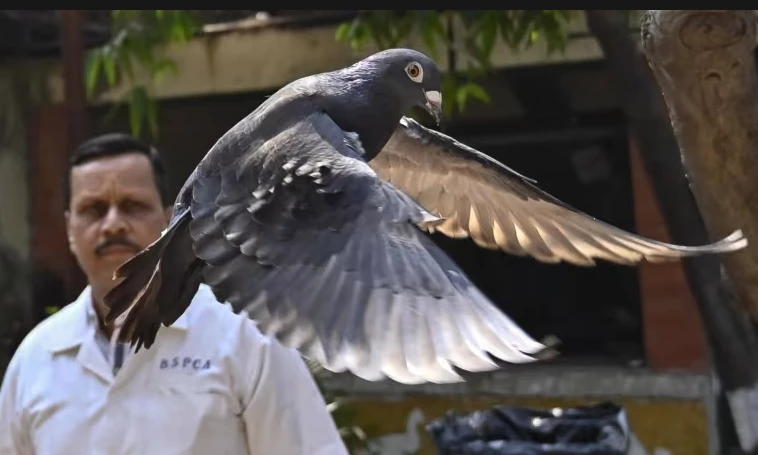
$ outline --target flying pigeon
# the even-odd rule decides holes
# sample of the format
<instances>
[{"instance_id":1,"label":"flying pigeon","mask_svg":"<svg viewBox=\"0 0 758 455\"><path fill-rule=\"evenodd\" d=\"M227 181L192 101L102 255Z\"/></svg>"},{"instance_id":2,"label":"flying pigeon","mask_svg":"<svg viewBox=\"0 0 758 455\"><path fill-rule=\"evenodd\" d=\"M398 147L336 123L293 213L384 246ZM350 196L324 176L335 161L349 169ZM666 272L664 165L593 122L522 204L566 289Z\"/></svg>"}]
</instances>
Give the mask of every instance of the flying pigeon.
<instances>
[{"instance_id":1,"label":"flying pigeon","mask_svg":"<svg viewBox=\"0 0 758 455\"><path fill-rule=\"evenodd\" d=\"M551 263L564 262L591 267L599 259L627 265L739 250L748 244L740 231L709 245L693 247L663 243L626 232L576 210L539 189L534 182L480 152L404 116L415 106L422 106L439 123L441 115L441 72L428 56L410 49L393 49L376 53L346 68L301 78L283 87L221 137L200 162L178 194L170 224L158 240L118 268L113 279L122 279L105 298L108 324L127 312L120 336L138 349L153 345L160 325L170 326L186 309L202 281L211 287L217 299L255 320L263 331L334 372L348 371L371 382L386 379L408 384L458 382L464 380L455 369L477 372L496 369L495 357L510 364L536 361L551 346L534 340L486 297L427 233L438 232L454 238L470 238L480 246Z\"/></svg>"}]
</instances>

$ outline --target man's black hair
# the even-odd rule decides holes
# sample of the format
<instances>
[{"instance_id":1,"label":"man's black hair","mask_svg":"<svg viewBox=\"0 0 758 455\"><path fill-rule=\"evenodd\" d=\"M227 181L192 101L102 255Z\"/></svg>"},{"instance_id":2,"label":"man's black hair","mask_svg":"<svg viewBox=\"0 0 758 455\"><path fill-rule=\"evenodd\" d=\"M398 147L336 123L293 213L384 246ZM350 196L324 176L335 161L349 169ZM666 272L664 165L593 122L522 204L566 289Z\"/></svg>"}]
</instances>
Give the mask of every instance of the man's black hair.
<instances>
[{"instance_id":1,"label":"man's black hair","mask_svg":"<svg viewBox=\"0 0 758 455\"><path fill-rule=\"evenodd\" d=\"M173 201L169 201L167 176L164 161L156 148L128 134L122 133L109 133L94 137L82 143L72 154L69 159L64 184L65 208L69 209L71 194L71 175L73 167L96 159L130 153L141 153L149 158L153 172L156 186L164 206L170 206Z\"/></svg>"}]
</instances>

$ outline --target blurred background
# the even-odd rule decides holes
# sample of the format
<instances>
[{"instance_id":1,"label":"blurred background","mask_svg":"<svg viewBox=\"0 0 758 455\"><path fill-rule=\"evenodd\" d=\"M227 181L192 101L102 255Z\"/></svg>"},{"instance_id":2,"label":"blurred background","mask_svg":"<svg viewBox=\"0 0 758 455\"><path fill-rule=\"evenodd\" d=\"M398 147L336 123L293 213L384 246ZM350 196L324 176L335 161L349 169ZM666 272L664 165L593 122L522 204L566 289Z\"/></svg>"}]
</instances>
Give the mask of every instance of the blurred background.
<instances>
[{"instance_id":1,"label":"blurred background","mask_svg":"<svg viewBox=\"0 0 758 455\"><path fill-rule=\"evenodd\" d=\"M400 11L108 10L0 10L0 286L2 358L5 362L30 328L78 295L85 283L66 245L61 181L69 152L87 136L110 131L131 132L155 143L167 159L173 197L191 171L219 137L278 88L299 77L343 67L383 47L406 46L430 53L446 71L444 131L536 180L541 187L574 207L619 227L664 241L670 239L624 110L622 88L615 79L583 11ZM501 403L548 408L611 400L625 405L634 431L650 453L693 455L713 453L726 432L718 426L712 371L703 323L679 263L630 268L603 263L593 268L546 264L479 248L470 241L435 237L482 289L533 336L558 336L561 356L547 362L471 377L466 384L447 387L368 383L353 377L318 373L324 390L349 400L349 425L361 426L371 440L392 434L415 453L435 453L423 425L451 410L470 411ZM640 11L622 11L627 39L638 43Z\"/></svg>"}]
</instances>

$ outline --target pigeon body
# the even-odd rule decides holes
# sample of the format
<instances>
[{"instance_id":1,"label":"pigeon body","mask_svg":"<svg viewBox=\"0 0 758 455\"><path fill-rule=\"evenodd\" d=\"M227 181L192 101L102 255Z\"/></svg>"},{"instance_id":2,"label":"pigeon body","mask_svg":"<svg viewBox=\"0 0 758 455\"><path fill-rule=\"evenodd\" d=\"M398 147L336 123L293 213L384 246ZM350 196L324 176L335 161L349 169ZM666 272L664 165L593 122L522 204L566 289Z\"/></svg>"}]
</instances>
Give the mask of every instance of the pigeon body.
<instances>
[{"instance_id":1,"label":"pigeon body","mask_svg":"<svg viewBox=\"0 0 758 455\"><path fill-rule=\"evenodd\" d=\"M474 286L467 276L425 233L436 231L455 238L469 237L480 246L551 262L563 261L590 267L598 258L626 265L738 250L748 244L739 231L716 243L698 247L677 246L647 239L603 223L570 207L536 187L533 182L483 154L403 116L414 106L423 106L439 122L441 74L432 60L418 52L402 48L377 53L344 69L302 78L282 88L220 138L199 164L178 194L171 223L158 240L120 267L115 276L123 278L105 298L110 310L107 323L128 311L121 337L138 348L152 346L161 324L170 326L186 309L201 282L207 283L218 298L257 321L262 330L335 372L349 371L367 380L391 379L405 383L461 381L456 369L484 371L497 368L491 356L513 363L534 362L549 347L531 338Z\"/></svg>"}]
</instances>

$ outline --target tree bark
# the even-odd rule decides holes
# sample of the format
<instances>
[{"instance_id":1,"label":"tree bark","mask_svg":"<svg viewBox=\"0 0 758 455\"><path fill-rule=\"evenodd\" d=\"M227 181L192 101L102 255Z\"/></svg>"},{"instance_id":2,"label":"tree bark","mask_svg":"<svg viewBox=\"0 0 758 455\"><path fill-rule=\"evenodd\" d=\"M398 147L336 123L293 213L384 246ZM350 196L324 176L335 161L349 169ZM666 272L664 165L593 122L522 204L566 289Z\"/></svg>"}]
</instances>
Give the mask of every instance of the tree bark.
<instances>
[{"instance_id":1,"label":"tree bark","mask_svg":"<svg viewBox=\"0 0 758 455\"><path fill-rule=\"evenodd\" d=\"M692 193L679 150L679 141L672 128L665 102L634 43L630 37L626 21L619 11L593 11L586 11L588 27L598 40L615 79L618 83L622 106L639 147L640 154L651 181L672 241L676 243L694 245L706 243L738 228L747 228L745 220L732 218L714 227L710 236ZM744 251L722 257L708 256L683 260L685 273L703 319L716 372L724 387L743 450L753 454L758 444L758 419L747 403L756 396L758 378L758 340L748 314L735 298L731 285L721 271L721 260L736 262L746 255ZM689 173L695 187L709 187L711 179ZM692 96L674 92L683 81L674 82L668 79L670 96ZM739 191L732 191L729 201L739 200ZM710 212L708 219L720 217ZM745 229L746 234L751 241L750 231ZM722 187L716 186L714 191L720 192ZM686 59L679 64L686 65ZM688 99L680 98L686 104ZM712 209L704 206L704 211Z\"/></svg>"},{"instance_id":2,"label":"tree bark","mask_svg":"<svg viewBox=\"0 0 758 455\"><path fill-rule=\"evenodd\" d=\"M651 10L644 17L642 27L643 47L669 107L673 126L696 200L701 209L708 229L716 236L742 228L750 244L747 249L724 257L724 263L742 302L758 320L758 155L758 80L753 51L757 42L754 11L701 11Z\"/></svg>"}]
</instances>

